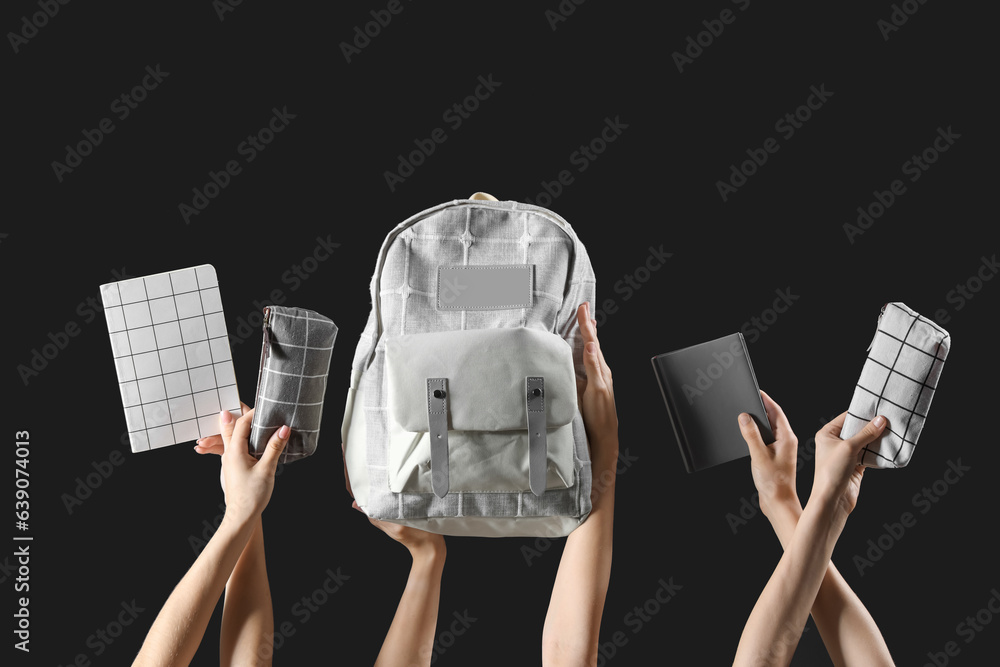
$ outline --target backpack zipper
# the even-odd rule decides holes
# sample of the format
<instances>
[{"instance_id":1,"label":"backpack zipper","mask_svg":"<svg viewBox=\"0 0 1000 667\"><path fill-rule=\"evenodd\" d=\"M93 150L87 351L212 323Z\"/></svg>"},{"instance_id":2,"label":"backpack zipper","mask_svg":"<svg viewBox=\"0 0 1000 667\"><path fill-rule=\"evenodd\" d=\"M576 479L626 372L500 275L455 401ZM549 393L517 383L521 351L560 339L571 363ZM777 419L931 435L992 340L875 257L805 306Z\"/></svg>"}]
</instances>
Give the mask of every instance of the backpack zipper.
<instances>
[{"instance_id":1,"label":"backpack zipper","mask_svg":"<svg viewBox=\"0 0 1000 667\"><path fill-rule=\"evenodd\" d=\"M878 317L876 331L872 339L867 348L867 351L870 351L875 341L879 328L881 321L887 307L888 302L881 307L880 313Z\"/></svg>"}]
</instances>

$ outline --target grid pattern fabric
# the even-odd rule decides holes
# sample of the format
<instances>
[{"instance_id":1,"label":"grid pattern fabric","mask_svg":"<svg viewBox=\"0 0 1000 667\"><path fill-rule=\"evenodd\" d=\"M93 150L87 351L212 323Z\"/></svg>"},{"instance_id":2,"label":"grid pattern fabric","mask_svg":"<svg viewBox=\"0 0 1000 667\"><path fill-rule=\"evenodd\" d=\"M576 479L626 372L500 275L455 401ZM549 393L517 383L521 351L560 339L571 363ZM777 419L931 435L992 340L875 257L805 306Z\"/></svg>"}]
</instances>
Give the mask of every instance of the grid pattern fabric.
<instances>
[{"instance_id":1,"label":"grid pattern fabric","mask_svg":"<svg viewBox=\"0 0 1000 667\"><path fill-rule=\"evenodd\" d=\"M589 456L582 420L578 413L573 421L576 483L567 489L549 489L541 496L523 492L496 493L454 492L440 498L432 494L391 493L387 475L389 434L384 332L391 335L438 331L512 327L535 328L560 335L572 346L577 375L583 376L582 339L576 320L576 307L584 301L595 302L595 278L587 252L568 223L547 209L513 202L457 200L424 211L397 226L385 239L371 284L373 310L354 357L353 374L360 377L367 442L368 504L364 509L369 516L386 519L412 519L473 516L502 517L585 516L590 510L591 477ZM439 265L506 265L523 264L534 265L533 307L482 311L439 311L435 306L435 281Z\"/></svg>"},{"instance_id":2,"label":"grid pattern fabric","mask_svg":"<svg viewBox=\"0 0 1000 667\"><path fill-rule=\"evenodd\" d=\"M224 409L239 417L241 412L224 313L215 268L209 264L106 284L100 287L132 451L137 452L185 442L220 433L218 413Z\"/></svg>"},{"instance_id":3,"label":"grid pattern fabric","mask_svg":"<svg viewBox=\"0 0 1000 667\"><path fill-rule=\"evenodd\" d=\"M288 425L293 432L279 460L284 463L308 456L315 452L318 441L329 367L338 327L330 319L308 309L268 306L268 323L263 342L261 368L250 440L251 451L259 459L271 437L282 425Z\"/></svg>"},{"instance_id":4,"label":"grid pattern fabric","mask_svg":"<svg viewBox=\"0 0 1000 667\"><path fill-rule=\"evenodd\" d=\"M900 468L908 464L914 452L950 348L950 334L938 325L900 303L893 302L886 305L850 405L840 437L847 439L858 433L871 419L880 414L887 418L888 424L882 437L862 450L859 463L867 467L884 468Z\"/></svg>"}]
</instances>

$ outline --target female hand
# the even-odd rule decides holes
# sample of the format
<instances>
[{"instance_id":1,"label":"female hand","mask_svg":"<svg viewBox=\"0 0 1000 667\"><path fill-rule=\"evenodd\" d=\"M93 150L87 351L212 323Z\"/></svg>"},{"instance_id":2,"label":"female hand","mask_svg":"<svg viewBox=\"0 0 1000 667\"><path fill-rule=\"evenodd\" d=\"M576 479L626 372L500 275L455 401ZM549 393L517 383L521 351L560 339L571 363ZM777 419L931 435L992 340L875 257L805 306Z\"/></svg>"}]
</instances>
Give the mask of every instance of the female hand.
<instances>
[{"instance_id":1,"label":"female hand","mask_svg":"<svg viewBox=\"0 0 1000 667\"><path fill-rule=\"evenodd\" d=\"M442 535L390 522L382 521L366 516L371 524L382 531L391 538L406 547L411 554L415 556L422 553L435 554L443 556L445 552L445 541ZM360 512L364 512L355 500L351 506Z\"/></svg>"},{"instance_id":2,"label":"female hand","mask_svg":"<svg viewBox=\"0 0 1000 667\"><path fill-rule=\"evenodd\" d=\"M221 435L200 439L194 450L201 454L210 453L220 454L222 459L221 481L226 501L226 516L238 521L249 521L260 515L270 498L274 484L274 475L280 455L288 441L291 429L286 425L277 430L270 440L260 460L255 459L249 452L248 439L254 411L242 403L243 415L236 420L228 411L220 412Z\"/></svg>"},{"instance_id":3,"label":"female hand","mask_svg":"<svg viewBox=\"0 0 1000 667\"><path fill-rule=\"evenodd\" d=\"M224 469L221 465L221 457L224 451L224 443L221 435L216 435L208 436L198 439L194 447L195 452L202 455L207 454L214 454L220 456L220 485L223 491L225 498L225 480ZM252 409L241 401L241 415L245 414Z\"/></svg>"},{"instance_id":4,"label":"female hand","mask_svg":"<svg viewBox=\"0 0 1000 667\"><path fill-rule=\"evenodd\" d=\"M814 483L810 499L815 498L834 509L838 517L845 520L856 504L865 467L858 465L860 451L868 444L879 438L888 424L884 416L877 416L852 438L843 441L839 436L847 414L844 412L819 430L816 434L816 470Z\"/></svg>"},{"instance_id":5,"label":"female hand","mask_svg":"<svg viewBox=\"0 0 1000 667\"><path fill-rule=\"evenodd\" d=\"M615 404L612 373L605 359L597 337L596 322L590 315L589 303L585 302L578 307L578 323L584 342L583 358L587 378L577 378L579 406L582 415L593 460L597 464L594 468L596 474L598 465L607 464L616 465L618 454L618 421Z\"/></svg>"},{"instance_id":6,"label":"female hand","mask_svg":"<svg viewBox=\"0 0 1000 667\"><path fill-rule=\"evenodd\" d=\"M770 445L764 444L756 422L746 413L741 413L738 420L741 432L748 446L751 457L751 469L753 480L758 492L761 511L773 522L778 510L785 506L800 510L801 506L796 491L797 439L781 407L761 390L764 407L776 441Z\"/></svg>"}]
</instances>

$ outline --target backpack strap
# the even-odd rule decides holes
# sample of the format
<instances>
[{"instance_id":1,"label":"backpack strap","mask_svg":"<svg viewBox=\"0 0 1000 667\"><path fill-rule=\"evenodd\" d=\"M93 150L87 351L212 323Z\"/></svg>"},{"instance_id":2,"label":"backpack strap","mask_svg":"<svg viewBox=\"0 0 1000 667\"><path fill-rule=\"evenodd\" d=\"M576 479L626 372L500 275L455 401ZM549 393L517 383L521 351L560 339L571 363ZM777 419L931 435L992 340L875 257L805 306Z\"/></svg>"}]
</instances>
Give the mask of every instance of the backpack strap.
<instances>
[{"instance_id":1,"label":"backpack strap","mask_svg":"<svg viewBox=\"0 0 1000 667\"><path fill-rule=\"evenodd\" d=\"M537 496L541 496L546 489L547 465L546 416L544 405L544 378L528 376L525 383L526 391L527 424L529 433L529 483L532 493Z\"/></svg>"},{"instance_id":2,"label":"backpack strap","mask_svg":"<svg viewBox=\"0 0 1000 667\"><path fill-rule=\"evenodd\" d=\"M431 478L433 491L437 497L442 498L448 493L449 487L448 411L447 378L427 378L428 433L430 440L431 466Z\"/></svg>"}]
</instances>

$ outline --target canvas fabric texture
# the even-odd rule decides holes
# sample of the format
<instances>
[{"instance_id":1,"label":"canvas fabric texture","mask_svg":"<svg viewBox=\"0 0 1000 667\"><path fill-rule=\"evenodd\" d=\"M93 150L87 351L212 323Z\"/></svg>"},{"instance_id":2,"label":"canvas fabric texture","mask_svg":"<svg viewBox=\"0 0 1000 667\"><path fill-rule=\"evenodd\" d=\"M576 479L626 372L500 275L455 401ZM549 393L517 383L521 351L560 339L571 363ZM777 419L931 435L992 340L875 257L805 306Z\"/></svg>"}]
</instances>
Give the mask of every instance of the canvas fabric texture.
<instances>
[{"instance_id":1,"label":"canvas fabric texture","mask_svg":"<svg viewBox=\"0 0 1000 667\"><path fill-rule=\"evenodd\" d=\"M937 324L899 302L890 302L884 307L875 336L854 393L841 434L842 438L847 439L860 432L869 421L880 414L887 418L888 424L881 438L866 446L859 455L859 464L876 468L902 468L909 463L914 453L951 346L951 335Z\"/></svg>"},{"instance_id":2,"label":"canvas fabric texture","mask_svg":"<svg viewBox=\"0 0 1000 667\"><path fill-rule=\"evenodd\" d=\"M329 367L338 328L329 318L307 309L271 305L266 308L266 322L254 414L250 437L250 451L259 459L273 434L283 425L291 427L291 434L279 461L289 463L312 455L317 448Z\"/></svg>"},{"instance_id":3,"label":"canvas fabric texture","mask_svg":"<svg viewBox=\"0 0 1000 667\"><path fill-rule=\"evenodd\" d=\"M389 384L386 369L386 339L413 334L521 327L558 335L570 346L576 376L583 377L582 338L575 319L579 303L594 302L595 278L587 252L566 220L543 208L512 201L453 200L422 212L396 226L383 244L370 285L373 308L355 354L343 432L349 477L358 503L369 516L446 534L502 536L525 535L559 536L570 533L590 512L591 471L585 433L578 409L566 427L572 434L572 484L563 488L550 488L538 497L529 490L502 492L450 492L442 498L430 493L393 492L390 488L388 442L394 425L389 408ZM466 265L530 265L534 268L532 307L483 310L440 310L436 308L438 267Z\"/></svg>"}]
</instances>

